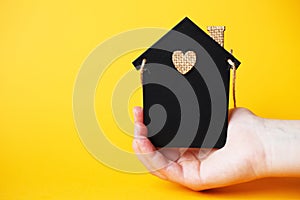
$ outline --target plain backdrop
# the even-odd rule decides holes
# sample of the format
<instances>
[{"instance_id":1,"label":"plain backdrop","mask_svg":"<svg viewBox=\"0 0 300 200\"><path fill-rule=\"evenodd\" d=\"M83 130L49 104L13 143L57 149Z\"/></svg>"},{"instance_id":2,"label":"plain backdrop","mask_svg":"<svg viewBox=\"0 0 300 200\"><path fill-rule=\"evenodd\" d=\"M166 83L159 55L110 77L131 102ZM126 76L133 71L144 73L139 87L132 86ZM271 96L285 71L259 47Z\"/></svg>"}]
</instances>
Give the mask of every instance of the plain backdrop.
<instances>
[{"instance_id":1,"label":"plain backdrop","mask_svg":"<svg viewBox=\"0 0 300 200\"><path fill-rule=\"evenodd\" d=\"M286 119L300 119L300 78L299 34L300 4L298 0L276 1L242 1L238 0L218 1L168 1L155 0L147 1L29 1L5 1L0 2L0 178L0 199L177 199L275 199L300 198L300 180L291 178L279 179L267 179L216 190L204 192L192 192L180 186L163 181L148 174L135 175L116 171L105 166L91 156L80 141L73 118L72 103L72 96L74 84L82 63L93 49L107 39L121 32L144 27L160 27L170 29L187 15L203 29L210 25L225 25L225 49L234 49L234 54L242 63L237 73L237 104L250 109L262 117ZM113 62L99 83L95 95L95 110L98 121L102 123L105 133L112 143L125 150L132 152L131 147L132 138L122 132L114 120L111 110L111 92L119 79L128 71L132 69L131 61L144 50L137 50L124 55ZM132 94L128 100L128 114L135 105L141 105L141 89ZM107 113L102 116L101 111Z\"/></svg>"}]
</instances>

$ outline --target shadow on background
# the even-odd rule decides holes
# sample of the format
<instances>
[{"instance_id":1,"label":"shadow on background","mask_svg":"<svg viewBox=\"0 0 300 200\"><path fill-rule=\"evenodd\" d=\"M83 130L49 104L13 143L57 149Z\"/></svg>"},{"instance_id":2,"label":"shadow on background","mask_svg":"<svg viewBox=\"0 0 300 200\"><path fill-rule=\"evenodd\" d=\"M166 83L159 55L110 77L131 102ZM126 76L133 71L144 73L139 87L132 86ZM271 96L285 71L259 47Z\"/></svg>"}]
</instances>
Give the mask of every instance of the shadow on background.
<instances>
[{"instance_id":1,"label":"shadow on background","mask_svg":"<svg viewBox=\"0 0 300 200\"><path fill-rule=\"evenodd\" d=\"M300 178L267 178L245 183L239 184L231 186L198 192L194 192L188 189L184 189L187 196L194 196L205 197L209 199L221 198L238 199L242 198L243 199L253 198L254 199L261 198L284 199L300 199ZM182 186L174 184L169 184L165 187L170 187L170 189L177 190L182 190Z\"/></svg>"}]
</instances>

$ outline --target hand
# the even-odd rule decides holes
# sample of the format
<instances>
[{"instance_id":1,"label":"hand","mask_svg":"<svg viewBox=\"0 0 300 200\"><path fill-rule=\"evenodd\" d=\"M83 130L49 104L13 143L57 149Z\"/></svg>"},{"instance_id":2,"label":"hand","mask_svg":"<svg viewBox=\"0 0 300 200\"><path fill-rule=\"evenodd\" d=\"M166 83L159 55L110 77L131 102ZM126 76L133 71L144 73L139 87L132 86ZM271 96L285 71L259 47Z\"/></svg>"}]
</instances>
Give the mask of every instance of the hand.
<instances>
[{"instance_id":1,"label":"hand","mask_svg":"<svg viewBox=\"0 0 300 200\"><path fill-rule=\"evenodd\" d=\"M274 156L274 148L276 138L270 139L269 135L273 132L272 128L277 125L268 126L268 124L281 124L273 121L267 124L267 120L256 116L250 111L244 108L238 108L230 111L229 117L228 132L226 144L222 149L212 149L209 153L205 153L205 149L189 148L191 149L168 148L157 150L147 138L147 129L143 122L143 112L141 107L134 108L135 126L135 137L133 141L133 148L138 157L151 173L163 179L183 185L193 190L202 190L230 185L249 181L267 176L278 175L289 175L286 171L281 172L276 170L277 162L280 167L281 161ZM300 162L297 167L293 175L300 175ZM280 145L290 145L292 144L288 141ZM299 122L292 127L299 128ZM280 127L286 129L291 126ZM297 153L300 153L300 149L296 149ZM299 132L296 138L300 139ZM289 121L283 121L285 124ZM288 171L292 169L285 169Z\"/></svg>"}]
</instances>

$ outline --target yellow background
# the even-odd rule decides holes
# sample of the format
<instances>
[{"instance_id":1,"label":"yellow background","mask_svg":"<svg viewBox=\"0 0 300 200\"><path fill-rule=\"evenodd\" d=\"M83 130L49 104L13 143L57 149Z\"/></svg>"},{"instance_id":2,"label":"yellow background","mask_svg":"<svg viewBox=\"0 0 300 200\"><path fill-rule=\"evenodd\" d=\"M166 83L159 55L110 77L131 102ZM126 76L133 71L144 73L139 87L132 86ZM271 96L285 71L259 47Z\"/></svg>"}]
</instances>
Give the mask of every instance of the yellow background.
<instances>
[{"instance_id":1,"label":"yellow background","mask_svg":"<svg viewBox=\"0 0 300 200\"><path fill-rule=\"evenodd\" d=\"M101 164L88 153L79 139L73 119L72 106L72 93L77 74L83 61L96 46L111 36L127 30L143 27L158 27L171 28L184 17L188 16L203 29L208 25L226 25L225 45L227 49L233 48L235 56L242 62L237 75L237 105L247 107L262 117L289 119L300 119L300 95L299 91L300 81L299 37L300 4L298 0L292 1L198 1L164 1L160 0L142 1L16 1L3 0L0 4L0 177L0 199L160 199L230 199L263 198L267 199L300 198L300 180L291 178L281 179L267 179L206 192L193 192L177 185L162 181L148 174L133 175L112 170ZM142 51L136 51L124 56L113 64L123 70L114 72L113 79L104 79L105 92L125 72L133 67L129 62ZM109 138L126 149L130 149L131 138L120 140L117 129L110 118L106 119L98 115L98 120L102 120L106 126L112 127L111 132L115 134ZM131 97L129 110L136 104L141 105L140 90ZM96 96L96 109L104 105L104 101L98 101Z\"/></svg>"}]
</instances>

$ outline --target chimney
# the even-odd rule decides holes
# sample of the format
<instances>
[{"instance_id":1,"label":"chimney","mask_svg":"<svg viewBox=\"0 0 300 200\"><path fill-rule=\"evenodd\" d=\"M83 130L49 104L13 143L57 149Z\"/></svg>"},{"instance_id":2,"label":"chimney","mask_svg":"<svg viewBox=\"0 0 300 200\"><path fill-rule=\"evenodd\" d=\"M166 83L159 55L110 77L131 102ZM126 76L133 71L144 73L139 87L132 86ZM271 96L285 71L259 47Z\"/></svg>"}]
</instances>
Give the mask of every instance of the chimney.
<instances>
[{"instance_id":1,"label":"chimney","mask_svg":"<svg viewBox=\"0 0 300 200\"><path fill-rule=\"evenodd\" d=\"M218 43L223 47L224 47L224 36L225 26L208 26L207 29L211 37Z\"/></svg>"}]
</instances>

